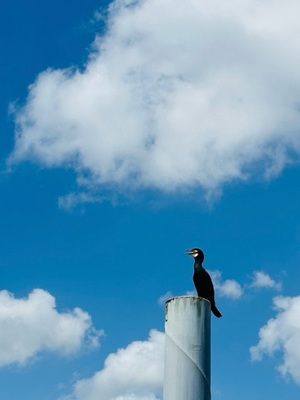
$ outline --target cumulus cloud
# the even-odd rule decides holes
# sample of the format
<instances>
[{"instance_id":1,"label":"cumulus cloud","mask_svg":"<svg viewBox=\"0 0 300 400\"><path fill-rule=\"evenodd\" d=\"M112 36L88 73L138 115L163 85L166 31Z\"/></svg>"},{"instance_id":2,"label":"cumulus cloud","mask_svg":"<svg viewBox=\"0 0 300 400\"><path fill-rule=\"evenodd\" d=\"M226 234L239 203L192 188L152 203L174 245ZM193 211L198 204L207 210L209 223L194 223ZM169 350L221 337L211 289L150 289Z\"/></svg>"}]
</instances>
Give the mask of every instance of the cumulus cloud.
<instances>
[{"instance_id":1,"label":"cumulus cloud","mask_svg":"<svg viewBox=\"0 0 300 400\"><path fill-rule=\"evenodd\" d=\"M215 290L219 296L223 297L227 297L233 299L238 299L242 296L243 292L243 290L241 286L237 281L232 279L222 280L222 275L220 271L216 270L212 271L209 271L210 274L213 281Z\"/></svg>"},{"instance_id":2,"label":"cumulus cloud","mask_svg":"<svg viewBox=\"0 0 300 400\"><path fill-rule=\"evenodd\" d=\"M66 400L100 400L134 400L159 400L161 397L163 381L164 351L164 334L156 330L152 330L147 341L134 341L125 348L120 349L115 353L110 354L105 361L104 368L96 373L90 378L77 381L74 387L74 391L71 395L64 398Z\"/></svg>"},{"instance_id":3,"label":"cumulus cloud","mask_svg":"<svg viewBox=\"0 0 300 400\"><path fill-rule=\"evenodd\" d=\"M104 333L101 331L96 331L93 327L90 315L79 308L70 311L64 312L57 311L54 297L44 290L40 289L35 289L29 294L27 298L15 298L12 294L5 290L0 291L0 366L15 363L23 365L35 356L43 351L49 351L58 353L65 356L74 354L86 346L90 348L99 346L99 337Z\"/></svg>"},{"instance_id":4,"label":"cumulus cloud","mask_svg":"<svg viewBox=\"0 0 300 400\"><path fill-rule=\"evenodd\" d=\"M300 27L298 19L300 4L293 0L282 2L275 0L260 2L249 0L234 1L154 0L116 0L109 6L106 33L95 39L93 51L82 70L75 68L53 70L49 69L41 73L30 87L25 105L15 111L16 131L15 146L9 163L16 163L29 159L47 167L72 167L78 175L78 186L90 188L115 187L125 190L129 188L154 188L165 191L187 188L202 187L209 193L220 190L225 183L234 180L247 180L254 176L269 178L276 175L294 158L299 158L300 146L299 124L300 68L299 43Z\"/></svg>"},{"instance_id":5,"label":"cumulus cloud","mask_svg":"<svg viewBox=\"0 0 300 400\"><path fill-rule=\"evenodd\" d=\"M277 290L281 290L282 286L281 282L277 282L273 279L270 276L270 275L262 271L254 271L251 284L250 285L251 287L260 288L272 288Z\"/></svg>"},{"instance_id":6,"label":"cumulus cloud","mask_svg":"<svg viewBox=\"0 0 300 400\"><path fill-rule=\"evenodd\" d=\"M299 317L300 313L300 296L290 297L278 296L273 299L274 307L277 314L274 318L268 320L266 324L259 330L259 341L257 345L250 348L251 359L254 361L261 361L264 355L271 356L279 351L282 357L282 361L278 368L278 369L283 376L291 376L296 383L300 384L300 343L299 339L300 335L300 321Z\"/></svg>"}]
</instances>

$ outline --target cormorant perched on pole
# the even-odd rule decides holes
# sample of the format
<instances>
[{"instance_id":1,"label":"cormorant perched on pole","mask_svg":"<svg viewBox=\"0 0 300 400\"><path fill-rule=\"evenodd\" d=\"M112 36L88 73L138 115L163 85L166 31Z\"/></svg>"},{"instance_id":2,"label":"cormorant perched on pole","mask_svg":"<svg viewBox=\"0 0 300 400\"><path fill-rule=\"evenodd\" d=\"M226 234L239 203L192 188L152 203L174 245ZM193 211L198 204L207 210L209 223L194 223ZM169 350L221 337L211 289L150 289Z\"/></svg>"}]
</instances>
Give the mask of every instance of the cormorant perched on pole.
<instances>
[{"instance_id":1,"label":"cormorant perched on pole","mask_svg":"<svg viewBox=\"0 0 300 400\"><path fill-rule=\"evenodd\" d=\"M218 318L222 317L222 315L215 305L214 287L210 276L207 272L202 265L204 258L204 254L202 250L198 248L193 248L185 252L190 255L194 258L194 269L193 280L198 296L203 298L209 300L211 304L211 310L214 315Z\"/></svg>"}]
</instances>

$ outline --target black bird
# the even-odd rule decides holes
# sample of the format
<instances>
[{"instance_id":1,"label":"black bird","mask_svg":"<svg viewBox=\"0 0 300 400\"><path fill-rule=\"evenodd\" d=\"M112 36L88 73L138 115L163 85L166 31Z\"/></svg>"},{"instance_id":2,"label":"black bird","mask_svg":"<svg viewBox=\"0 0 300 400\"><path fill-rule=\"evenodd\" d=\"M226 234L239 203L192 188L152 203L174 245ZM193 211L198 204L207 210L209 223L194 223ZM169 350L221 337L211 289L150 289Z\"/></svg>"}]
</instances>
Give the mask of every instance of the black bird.
<instances>
[{"instance_id":1,"label":"black bird","mask_svg":"<svg viewBox=\"0 0 300 400\"><path fill-rule=\"evenodd\" d=\"M202 250L198 248L193 248L185 252L190 255L194 258L194 269L193 280L198 296L206 299L210 301L211 305L211 310L214 315L218 318L222 317L222 315L215 305L215 300L214 289L212 281L210 276L207 272L202 265L204 258L204 254Z\"/></svg>"}]
</instances>

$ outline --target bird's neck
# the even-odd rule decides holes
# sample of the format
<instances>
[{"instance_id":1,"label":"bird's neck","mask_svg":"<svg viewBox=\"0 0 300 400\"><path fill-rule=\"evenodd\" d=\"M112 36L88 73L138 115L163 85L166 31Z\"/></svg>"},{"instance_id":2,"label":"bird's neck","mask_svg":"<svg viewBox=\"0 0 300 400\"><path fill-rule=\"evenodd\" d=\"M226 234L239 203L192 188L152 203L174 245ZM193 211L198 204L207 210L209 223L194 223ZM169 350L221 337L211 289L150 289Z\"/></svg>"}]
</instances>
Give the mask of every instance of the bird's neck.
<instances>
[{"instance_id":1,"label":"bird's neck","mask_svg":"<svg viewBox=\"0 0 300 400\"><path fill-rule=\"evenodd\" d=\"M197 270L199 270L204 269L202 265L202 262L199 260L195 259L194 265L194 269Z\"/></svg>"}]
</instances>

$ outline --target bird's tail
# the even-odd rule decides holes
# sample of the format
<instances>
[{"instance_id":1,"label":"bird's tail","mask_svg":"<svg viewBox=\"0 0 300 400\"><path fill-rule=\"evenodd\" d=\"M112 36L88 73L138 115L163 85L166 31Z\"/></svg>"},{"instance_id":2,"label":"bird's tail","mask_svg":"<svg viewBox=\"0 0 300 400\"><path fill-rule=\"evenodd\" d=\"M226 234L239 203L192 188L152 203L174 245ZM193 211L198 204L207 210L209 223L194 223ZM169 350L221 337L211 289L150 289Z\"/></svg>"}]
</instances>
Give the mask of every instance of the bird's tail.
<instances>
[{"instance_id":1,"label":"bird's tail","mask_svg":"<svg viewBox=\"0 0 300 400\"><path fill-rule=\"evenodd\" d=\"M211 305L211 310L214 315L218 318L222 317L222 315L215 305Z\"/></svg>"}]
</instances>

